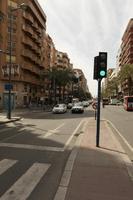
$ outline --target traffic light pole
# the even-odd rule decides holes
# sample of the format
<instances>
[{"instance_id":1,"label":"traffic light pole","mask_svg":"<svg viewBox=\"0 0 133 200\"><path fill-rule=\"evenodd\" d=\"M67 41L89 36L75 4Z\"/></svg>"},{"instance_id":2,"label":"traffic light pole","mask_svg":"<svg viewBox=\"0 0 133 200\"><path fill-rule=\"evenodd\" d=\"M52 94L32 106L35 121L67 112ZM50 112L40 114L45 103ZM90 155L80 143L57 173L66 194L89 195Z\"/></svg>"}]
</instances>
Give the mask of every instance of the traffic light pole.
<instances>
[{"instance_id":1,"label":"traffic light pole","mask_svg":"<svg viewBox=\"0 0 133 200\"><path fill-rule=\"evenodd\" d=\"M98 97L97 112L97 120L96 135L96 147L99 147L100 133L100 108L101 94L101 79L98 79Z\"/></svg>"}]
</instances>

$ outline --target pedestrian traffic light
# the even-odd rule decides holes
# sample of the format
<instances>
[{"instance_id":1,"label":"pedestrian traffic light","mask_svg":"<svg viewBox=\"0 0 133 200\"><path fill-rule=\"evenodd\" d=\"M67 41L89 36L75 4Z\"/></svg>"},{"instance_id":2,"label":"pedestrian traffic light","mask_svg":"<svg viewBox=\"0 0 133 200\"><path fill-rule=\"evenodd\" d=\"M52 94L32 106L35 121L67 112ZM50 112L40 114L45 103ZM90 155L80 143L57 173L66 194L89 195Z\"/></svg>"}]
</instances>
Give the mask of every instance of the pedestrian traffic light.
<instances>
[{"instance_id":1,"label":"pedestrian traffic light","mask_svg":"<svg viewBox=\"0 0 133 200\"><path fill-rule=\"evenodd\" d=\"M98 77L98 66L99 56L95 56L97 57L94 57L94 70L93 79L96 79L97 81Z\"/></svg>"},{"instance_id":2,"label":"pedestrian traffic light","mask_svg":"<svg viewBox=\"0 0 133 200\"><path fill-rule=\"evenodd\" d=\"M107 52L99 52L99 56L98 69L98 78L100 78L101 79L106 77L107 75Z\"/></svg>"}]
</instances>

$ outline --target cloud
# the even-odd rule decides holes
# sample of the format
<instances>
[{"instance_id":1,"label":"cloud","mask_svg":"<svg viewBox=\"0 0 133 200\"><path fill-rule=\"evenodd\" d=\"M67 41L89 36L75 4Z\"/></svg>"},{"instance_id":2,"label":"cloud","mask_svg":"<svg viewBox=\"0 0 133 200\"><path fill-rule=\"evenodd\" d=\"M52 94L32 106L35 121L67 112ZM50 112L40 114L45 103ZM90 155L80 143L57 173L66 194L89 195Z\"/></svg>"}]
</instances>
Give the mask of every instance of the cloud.
<instances>
[{"instance_id":1,"label":"cloud","mask_svg":"<svg viewBox=\"0 0 133 200\"><path fill-rule=\"evenodd\" d=\"M67 52L69 56L71 61L74 65L74 67L78 67L82 69L85 74L88 84L89 88L93 95L96 95L97 91L97 84L95 80L93 80L93 61L95 56L97 56L100 51L108 51L108 67L115 67L117 52L119 48L121 42L121 38L123 34L127 24L130 18L132 18L133 2L132 0L94 0L45 0L38 0L43 9L47 16L47 31L53 39L55 45L58 50Z\"/></svg>"}]
</instances>

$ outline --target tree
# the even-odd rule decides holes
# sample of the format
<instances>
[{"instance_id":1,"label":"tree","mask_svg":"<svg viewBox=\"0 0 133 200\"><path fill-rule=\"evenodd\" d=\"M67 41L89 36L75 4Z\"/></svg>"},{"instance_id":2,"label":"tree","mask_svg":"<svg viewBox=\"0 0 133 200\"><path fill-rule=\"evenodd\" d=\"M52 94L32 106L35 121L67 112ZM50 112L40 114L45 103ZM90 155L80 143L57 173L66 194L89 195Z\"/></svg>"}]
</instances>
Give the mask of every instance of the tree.
<instances>
[{"instance_id":1,"label":"tree","mask_svg":"<svg viewBox=\"0 0 133 200\"><path fill-rule=\"evenodd\" d=\"M68 86L70 84L71 80L71 73L72 73L71 69L65 68L67 69L60 69L56 67L52 66L54 67L50 70L47 70L47 72L45 76L46 79L50 81L51 85L50 87L52 90L53 91L54 103L56 102L57 91L57 87L59 91L59 97L60 101L62 98L64 102L65 96L65 92L66 86Z\"/></svg>"},{"instance_id":2,"label":"tree","mask_svg":"<svg viewBox=\"0 0 133 200\"><path fill-rule=\"evenodd\" d=\"M71 81L71 73L72 73L71 69L67 68L65 69L61 69L57 70L57 78L56 82L59 87L60 100L61 98L61 90L62 92L63 102L65 99L65 93L66 87L70 85Z\"/></svg>"},{"instance_id":3,"label":"tree","mask_svg":"<svg viewBox=\"0 0 133 200\"><path fill-rule=\"evenodd\" d=\"M121 68L120 73L119 71L118 77L120 84L123 84L124 81L127 80L128 88L128 94L131 95L133 94L133 64L126 64L128 65L123 65Z\"/></svg>"},{"instance_id":4,"label":"tree","mask_svg":"<svg viewBox=\"0 0 133 200\"><path fill-rule=\"evenodd\" d=\"M103 89L102 91L102 97L107 97L116 96L118 93L118 79L119 78L116 77L112 78L112 79L108 81L107 86L104 91Z\"/></svg>"}]
</instances>

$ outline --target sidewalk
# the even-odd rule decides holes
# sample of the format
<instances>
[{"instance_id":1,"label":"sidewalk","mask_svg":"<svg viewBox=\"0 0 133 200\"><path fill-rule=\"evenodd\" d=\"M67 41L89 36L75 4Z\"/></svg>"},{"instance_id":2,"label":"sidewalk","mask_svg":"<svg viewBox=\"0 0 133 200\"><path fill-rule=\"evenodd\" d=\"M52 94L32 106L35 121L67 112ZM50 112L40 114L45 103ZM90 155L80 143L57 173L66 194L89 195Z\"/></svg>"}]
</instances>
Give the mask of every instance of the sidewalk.
<instances>
[{"instance_id":1,"label":"sidewalk","mask_svg":"<svg viewBox=\"0 0 133 200\"><path fill-rule=\"evenodd\" d=\"M0 124L3 124L11 122L17 121L21 119L21 117L13 116L12 115L11 119L8 119L6 115L7 114L1 113L0 114Z\"/></svg>"},{"instance_id":2,"label":"sidewalk","mask_svg":"<svg viewBox=\"0 0 133 200\"><path fill-rule=\"evenodd\" d=\"M14 121L17 121L21 119L23 117L19 117L22 115L27 113L36 112L50 112L52 111L52 107L48 106L49 107L45 107L45 109L41 107L36 107L26 108L14 109L11 114L11 119L8 119L7 116L7 111L1 111L0 114L0 124L6 123Z\"/></svg>"},{"instance_id":3,"label":"sidewalk","mask_svg":"<svg viewBox=\"0 0 133 200\"><path fill-rule=\"evenodd\" d=\"M106 121L101 121L100 138L100 148L96 147L96 121L92 118L88 120L88 123L84 131L84 133L79 136L77 143L70 156L68 160L67 164L54 200L133 200L133 165L127 156L117 139L112 132L108 125Z\"/></svg>"}]
</instances>

